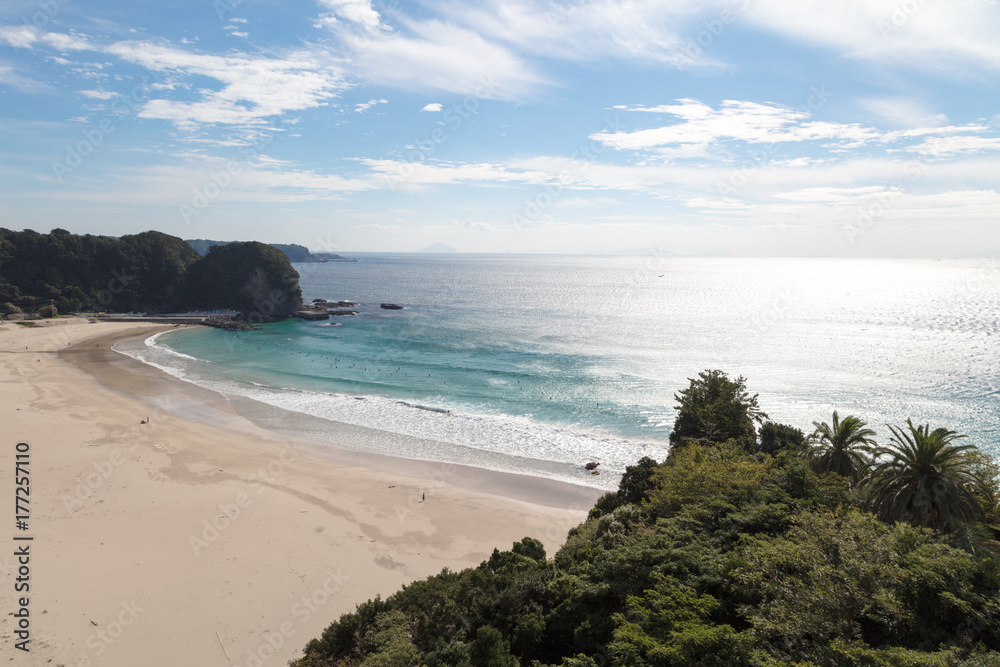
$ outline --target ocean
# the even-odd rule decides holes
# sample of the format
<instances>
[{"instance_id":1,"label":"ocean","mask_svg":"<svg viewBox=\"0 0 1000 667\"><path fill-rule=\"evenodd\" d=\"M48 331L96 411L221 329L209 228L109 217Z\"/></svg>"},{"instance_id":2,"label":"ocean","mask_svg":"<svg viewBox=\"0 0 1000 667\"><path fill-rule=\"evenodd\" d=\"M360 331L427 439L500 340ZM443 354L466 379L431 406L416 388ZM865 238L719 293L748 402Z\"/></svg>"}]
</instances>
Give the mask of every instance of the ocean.
<instances>
[{"instance_id":1,"label":"ocean","mask_svg":"<svg viewBox=\"0 0 1000 667\"><path fill-rule=\"evenodd\" d=\"M228 394L237 408L261 426L344 447L414 459L458 463L613 489L625 467L645 455L662 461L675 414L674 394L702 370L715 368L742 377L771 419L811 432L813 421L830 421L833 410L862 417L887 442L888 424L901 425L908 419L969 434L969 442L1000 456L1000 264L989 260L895 260L728 258L382 254L362 253L356 262L297 264L304 298L360 301L359 314L322 322L284 321L247 333L194 327L115 348L188 381ZM601 463L596 477L582 468L589 460ZM381 302L401 303L403 311L380 310ZM331 421L355 425L348 438Z\"/></svg>"}]
</instances>

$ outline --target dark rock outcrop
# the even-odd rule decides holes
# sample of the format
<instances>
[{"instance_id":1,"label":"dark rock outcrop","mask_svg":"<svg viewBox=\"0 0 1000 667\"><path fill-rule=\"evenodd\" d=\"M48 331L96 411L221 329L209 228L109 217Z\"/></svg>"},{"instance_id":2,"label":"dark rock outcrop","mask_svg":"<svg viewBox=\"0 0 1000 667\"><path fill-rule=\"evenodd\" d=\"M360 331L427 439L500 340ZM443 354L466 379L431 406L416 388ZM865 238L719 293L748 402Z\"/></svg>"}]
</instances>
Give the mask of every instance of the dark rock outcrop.
<instances>
[{"instance_id":1,"label":"dark rock outcrop","mask_svg":"<svg viewBox=\"0 0 1000 667\"><path fill-rule=\"evenodd\" d=\"M404 308L403 306L397 304L387 303L380 304L380 308L388 310L400 310Z\"/></svg>"}]
</instances>

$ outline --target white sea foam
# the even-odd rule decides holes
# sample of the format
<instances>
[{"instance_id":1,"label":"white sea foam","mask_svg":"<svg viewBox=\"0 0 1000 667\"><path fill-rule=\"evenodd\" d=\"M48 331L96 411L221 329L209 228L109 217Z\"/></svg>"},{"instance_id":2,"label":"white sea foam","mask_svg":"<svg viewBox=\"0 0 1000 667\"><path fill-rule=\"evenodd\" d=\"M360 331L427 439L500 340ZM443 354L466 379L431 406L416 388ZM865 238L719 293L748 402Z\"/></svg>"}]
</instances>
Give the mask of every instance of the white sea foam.
<instances>
[{"instance_id":1,"label":"white sea foam","mask_svg":"<svg viewBox=\"0 0 1000 667\"><path fill-rule=\"evenodd\" d=\"M143 345L120 343L114 349L180 379L231 396L239 396L283 410L324 420L349 424L408 437L404 440L380 439L363 440L353 444L358 448L376 453L423 460L455 463L586 484L602 488L614 488L623 469L645 455L661 460L667 452L663 443L642 443L615 437L540 424L529 419L509 416L467 414L436 406L420 405L381 396L360 396L271 387L257 382L242 382L210 373L203 362L158 343L159 334L145 340ZM582 465L590 460L601 461L603 476L593 476L582 471ZM405 442L406 450L400 450L400 442ZM314 434L322 440L323 432Z\"/></svg>"},{"instance_id":2,"label":"white sea foam","mask_svg":"<svg viewBox=\"0 0 1000 667\"><path fill-rule=\"evenodd\" d=\"M451 461L581 481L580 465L591 459L602 461L601 471L618 472L644 454L662 460L674 413L674 396L698 371L714 367L745 378L771 419L809 431L814 420L829 420L834 410L864 418L884 441L888 423L899 425L907 418L968 433L972 443L1000 455L1000 277L998 267L961 262L669 258L652 275L641 258L513 257L434 259L407 256L353 264L312 266L303 288L306 299L348 291L363 302L358 315L337 329L288 321L234 337L204 331L140 343L133 355L185 379L300 417L323 437L323 419L374 428L381 434L350 445L412 458ZM369 305L387 301L414 304L402 313L387 313ZM616 475L605 474L584 483L612 484ZM164 341L198 360L165 347Z\"/></svg>"}]
</instances>

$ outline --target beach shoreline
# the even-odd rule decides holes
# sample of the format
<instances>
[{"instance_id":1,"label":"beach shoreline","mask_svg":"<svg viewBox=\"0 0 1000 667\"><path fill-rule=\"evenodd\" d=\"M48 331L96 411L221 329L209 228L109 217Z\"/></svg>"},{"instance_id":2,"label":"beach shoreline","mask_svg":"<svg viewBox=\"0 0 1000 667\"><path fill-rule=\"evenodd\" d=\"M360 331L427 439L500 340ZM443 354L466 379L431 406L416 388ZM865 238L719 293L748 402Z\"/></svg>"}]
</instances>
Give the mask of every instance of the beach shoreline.
<instances>
[{"instance_id":1,"label":"beach shoreline","mask_svg":"<svg viewBox=\"0 0 1000 667\"><path fill-rule=\"evenodd\" d=\"M111 334L91 341L100 347L77 346L61 351L61 355L100 380L109 374L108 367L150 378L148 384L132 381L121 372L107 383L113 388L125 386L160 409L176 414L183 411L185 418L208 423L224 422L228 428L254 433L263 437L279 436L293 439L297 445L334 462L348 463L383 472L439 481L444 470L450 483L474 491L556 508L579 507L582 501L588 508L607 490L582 484L455 463L434 461L354 450L309 439L308 429L295 429L295 433L279 432L260 425L248 417L249 410L233 407L234 401L285 413L287 418L300 423L313 423L342 437L346 434L377 434L400 442L402 452L407 450L405 442L416 438L367 427L321 419L264 405L244 397L228 396L181 379L114 349L115 344L134 338L147 339L153 335L191 328L186 326L168 326L137 336ZM180 407L164 402L148 391L158 380L170 387L169 395L175 399L184 397ZM191 411L198 404L211 409Z\"/></svg>"},{"instance_id":2,"label":"beach shoreline","mask_svg":"<svg viewBox=\"0 0 1000 667\"><path fill-rule=\"evenodd\" d=\"M284 665L341 613L378 594L388 595L406 583L440 571L475 566L495 548L505 549L524 536L540 538L551 554L592 505L601 490L505 473L339 450L259 428L242 417L222 395L178 379L110 349L116 341L135 336L147 337L170 326L62 320L31 328L5 324L0 329L0 409L10 452L0 464L3 478L12 478L14 444L27 441L31 447L33 563L31 651L17 664L130 665L137 663L224 665ZM3 585L0 602L13 611L13 586ZM12 635L13 617L3 615L4 635Z\"/></svg>"}]
</instances>

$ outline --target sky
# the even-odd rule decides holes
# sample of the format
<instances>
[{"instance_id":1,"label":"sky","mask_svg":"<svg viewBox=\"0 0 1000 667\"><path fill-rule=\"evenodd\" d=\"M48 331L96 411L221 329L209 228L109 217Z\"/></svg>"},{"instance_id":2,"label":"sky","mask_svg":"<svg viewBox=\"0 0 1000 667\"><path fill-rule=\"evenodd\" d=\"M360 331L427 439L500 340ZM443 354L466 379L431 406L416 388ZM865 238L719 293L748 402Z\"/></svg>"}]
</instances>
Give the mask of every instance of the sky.
<instances>
[{"instance_id":1,"label":"sky","mask_svg":"<svg viewBox=\"0 0 1000 667\"><path fill-rule=\"evenodd\" d=\"M0 227L121 236L153 229L185 238L299 243L315 251L414 251L439 242L463 252L717 254L767 256L953 257L1000 251L1000 7L995 0L256 0L144 1L0 0Z\"/></svg>"}]
</instances>

